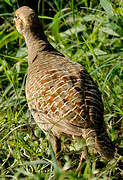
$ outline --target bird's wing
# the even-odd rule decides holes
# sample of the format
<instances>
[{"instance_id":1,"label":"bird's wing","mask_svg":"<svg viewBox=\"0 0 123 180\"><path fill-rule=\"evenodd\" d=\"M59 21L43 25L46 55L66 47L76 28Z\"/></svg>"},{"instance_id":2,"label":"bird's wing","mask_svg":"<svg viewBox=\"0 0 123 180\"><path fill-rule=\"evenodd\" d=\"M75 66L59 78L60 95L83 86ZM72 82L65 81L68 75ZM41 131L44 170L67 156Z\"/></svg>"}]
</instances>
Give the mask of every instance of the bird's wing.
<instances>
[{"instance_id":1,"label":"bird's wing","mask_svg":"<svg viewBox=\"0 0 123 180\"><path fill-rule=\"evenodd\" d=\"M30 97L34 100L29 102L29 106L31 111L35 111L34 115L35 120L46 123L51 124L59 129L62 129L62 131L68 132L68 131L74 134L78 132L83 128L89 128L93 127L95 129L103 126L103 105L100 93L97 86L85 69L80 64L74 63L62 57L61 60L61 65L57 65L57 69L49 69L45 72L43 76L37 76L37 74L33 76L36 79L31 79L32 82L31 90L30 92L36 92L30 94ZM28 92L29 90L28 86L27 88ZM42 72L37 72L40 74ZM31 84L30 81L29 85ZM29 95L29 92L27 94Z\"/></svg>"}]
</instances>

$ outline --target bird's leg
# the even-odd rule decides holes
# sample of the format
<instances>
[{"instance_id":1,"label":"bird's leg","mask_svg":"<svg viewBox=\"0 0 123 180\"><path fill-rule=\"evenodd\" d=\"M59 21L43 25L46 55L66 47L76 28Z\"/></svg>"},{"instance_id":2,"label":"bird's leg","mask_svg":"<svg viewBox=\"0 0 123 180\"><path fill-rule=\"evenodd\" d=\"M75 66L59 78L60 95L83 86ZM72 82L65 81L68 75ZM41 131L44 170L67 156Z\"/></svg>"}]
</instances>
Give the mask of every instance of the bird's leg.
<instances>
[{"instance_id":1,"label":"bird's leg","mask_svg":"<svg viewBox=\"0 0 123 180\"><path fill-rule=\"evenodd\" d=\"M61 139L53 135L51 136L50 137L50 141L52 145L56 158L59 165L61 166L60 160L59 153L61 150Z\"/></svg>"},{"instance_id":2,"label":"bird's leg","mask_svg":"<svg viewBox=\"0 0 123 180\"><path fill-rule=\"evenodd\" d=\"M86 161L87 153L88 155L88 150L87 146L84 146L84 150L81 155L80 157L80 161L78 166L77 169L78 173L78 177L80 177L81 174L84 167L84 162Z\"/></svg>"}]
</instances>

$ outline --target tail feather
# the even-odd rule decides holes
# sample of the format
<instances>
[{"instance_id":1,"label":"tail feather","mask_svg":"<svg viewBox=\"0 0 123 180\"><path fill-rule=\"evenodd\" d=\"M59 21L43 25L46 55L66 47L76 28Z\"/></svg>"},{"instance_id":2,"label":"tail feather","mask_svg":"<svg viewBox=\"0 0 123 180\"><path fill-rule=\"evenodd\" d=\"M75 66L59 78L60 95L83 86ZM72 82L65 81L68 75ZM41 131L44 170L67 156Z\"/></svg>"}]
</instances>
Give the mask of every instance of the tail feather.
<instances>
[{"instance_id":1,"label":"tail feather","mask_svg":"<svg viewBox=\"0 0 123 180\"><path fill-rule=\"evenodd\" d=\"M97 151L98 151L100 155L106 159L113 159L115 150L115 147L108 135L106 131L103 130L103 132L99 132L101 133L95 137L95 147Z\"/></svg>"},{"instance_id":2,"label":"tail feather","mask_svg":"<svg viewBox=\"0 0 123 180\"><path fill-rule=\"evenodd\" d=\"M96 132L95 130L91 129L85 129L83 133L85 135L83 136L86 140L86 143L89 149L89 152L93 150L94 149L104 158L108 160L113 159L114 155L115 147L108 135L105 129L103 129L99 131Z\"/></svg>"}]
</instances>

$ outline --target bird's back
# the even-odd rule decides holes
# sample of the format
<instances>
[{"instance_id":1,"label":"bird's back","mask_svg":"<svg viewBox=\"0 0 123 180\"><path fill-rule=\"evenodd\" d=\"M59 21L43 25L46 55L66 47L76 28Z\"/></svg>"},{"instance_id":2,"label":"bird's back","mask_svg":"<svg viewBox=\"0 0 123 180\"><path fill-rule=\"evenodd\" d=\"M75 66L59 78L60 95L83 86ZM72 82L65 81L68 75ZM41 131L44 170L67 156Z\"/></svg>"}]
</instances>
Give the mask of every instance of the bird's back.
<instances>
[{"instance_id":1,"label":"bird's back","mask_svg":"<svg viewBox=\"0 0 123 180\"><path fill-rule=\"evenodd\" d=\"M99 129L99 128L103 127L103 105L98 87L84 68L84 67L77 63L71 61L59 53L52 51L44 51L38 55L33 63L29 66L28 73L26 88L26 92L29 103L30 110L32 111L35 118L40 126L41 128L44 123L45 131L49 130L48 128L52 129L55 134L64 133L77 136L82 136L82 129L85 128Z\"/></svg>"}]
</instances>

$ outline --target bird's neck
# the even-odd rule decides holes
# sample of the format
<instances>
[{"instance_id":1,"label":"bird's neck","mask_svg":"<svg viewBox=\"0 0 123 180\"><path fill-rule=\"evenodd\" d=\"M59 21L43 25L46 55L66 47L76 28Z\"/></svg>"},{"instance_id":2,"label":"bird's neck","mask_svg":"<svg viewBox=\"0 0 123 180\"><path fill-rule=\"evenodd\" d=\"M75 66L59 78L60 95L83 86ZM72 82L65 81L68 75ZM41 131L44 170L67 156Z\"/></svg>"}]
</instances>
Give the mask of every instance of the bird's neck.
<instances>
[{"instance_id":1,"label":"bird's neck","mask_svg":"<svg viewBox=\"0 0 123 180\"><path fill-rule=\"evenodd\" d=\"M29 32L29 31L24 35L26 43L28 50L28 63L29 65L32 64L32 63L38 54L39 50L40 52L47 46L48 42L46 38L46 37L43 32L38 33L36 32L37 33L33 32Z\"/></svg>"}]
</instances>

